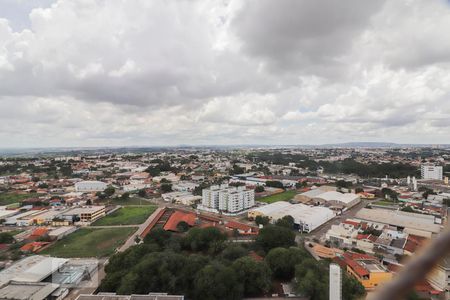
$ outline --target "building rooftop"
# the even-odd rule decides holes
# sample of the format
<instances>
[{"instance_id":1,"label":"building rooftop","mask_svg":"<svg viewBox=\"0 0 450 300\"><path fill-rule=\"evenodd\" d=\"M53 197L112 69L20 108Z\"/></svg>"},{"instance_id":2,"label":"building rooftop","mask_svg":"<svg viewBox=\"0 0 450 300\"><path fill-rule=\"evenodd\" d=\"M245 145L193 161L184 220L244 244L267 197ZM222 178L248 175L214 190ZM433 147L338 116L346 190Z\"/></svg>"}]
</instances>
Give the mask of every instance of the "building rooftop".
<instances>
[{"instance_id":1,"label":"building rooftop","mask_svg":"<svg viewBox=\"0 0 450 300\"><path fill-rule=\"evenodd\" d=\"M69 260L66 259L49 257L45 256L35 255L26 257L0 272L0 286L3 286L12 280L22 282L38 282L43 280L47 277L56 271L60 266L64 264Z\"/></svg>"},{"instance_id":2,"label":"building rooftop","mask_svg":"<svg viewBox=\"0 0 450 300\"><path fill-rule=\"evenodd\" d=\"M184 296L178 295L169 295L162 293L151 293L147 295L117 295L114 293L101 293L94 295L81 295L75 300L184 300Z\"/></svg>"},{"instance_id":3,"label":"building rooftop","mask_svg":"<svg viewBox=\"0 0 450 300\"><path fill-rule=\"evenodd\" d=\"M369 221L382 223L391 225L396 226L408 228L435 233L439 233L441 230L441 226L437 224L434 224L434 216L424 215L420 214L397 211L381 209L371 209L363 208L357 213L355 217L361 219Z\"/></svg>"},{"instance_id":4,"label":"building rooftop","mask_svg":"<svg viewBox=\"0 0 450 300\"><path fill-rule=\"evenodd\" d=\"M45 299L60 287L58 284L48 283L27 283L11 282L10 284L0 289L0 299L30 300L40 300Z\"/></svg>"}]
</instances>

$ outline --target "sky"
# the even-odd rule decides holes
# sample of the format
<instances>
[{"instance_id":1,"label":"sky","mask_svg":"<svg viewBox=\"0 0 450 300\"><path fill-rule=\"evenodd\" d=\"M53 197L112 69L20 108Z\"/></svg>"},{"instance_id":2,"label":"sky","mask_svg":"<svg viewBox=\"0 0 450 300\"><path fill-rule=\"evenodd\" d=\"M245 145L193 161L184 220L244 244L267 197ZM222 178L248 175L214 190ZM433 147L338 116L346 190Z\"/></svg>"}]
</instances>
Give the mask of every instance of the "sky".
<instances>
[{"instance_id":1,"label":"sky","mask_svg":"<svg viewBox=\"0 0 450 300\"><path fill-rule=\"evenodd\" d=\"M398 0L394 1L328 0L213 0L0 0L0 147L158 146L162 145L321 144L345 142L450 143L450 2L445 0Z\"/></svg>"}]
</instances>

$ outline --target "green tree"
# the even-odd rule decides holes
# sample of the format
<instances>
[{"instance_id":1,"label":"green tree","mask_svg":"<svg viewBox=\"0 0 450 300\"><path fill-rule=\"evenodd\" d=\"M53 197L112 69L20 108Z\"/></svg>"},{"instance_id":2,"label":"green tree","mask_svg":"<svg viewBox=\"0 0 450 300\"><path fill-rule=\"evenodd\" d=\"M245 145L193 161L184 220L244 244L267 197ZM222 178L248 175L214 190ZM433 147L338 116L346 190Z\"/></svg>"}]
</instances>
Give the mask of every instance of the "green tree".
<instances>
[{"instance_id":1,"label":"green tree","mask_svg":"<svg viewBox=\"0 0 450 300\"><path fill-rule=\"evenodd\" d=\"M226 234L222 233L218 228L212 227L206 228L193 228L189 230L184 240L185 247L193 251L206 251L212 254L220 252L223 248L223 245L227 238Z\"/></svg>"},{"instance_id":2,"label":"green tree","mask_svg":"<svg viewBox=\"0 0 450 300\"><path fill-rule=\"evenodd\" d=\"M305 251L299 248L293 247L287 249L279 247L271 250L269 252L265 258L266 262L270 268L275 278L283 280L290 280L294 277L295 271L295 266L303 261L304 257L309 255Z\"/></svg>"},{"instance_id":3,"label":"green tree","mask_svg":"<svg viewBox=\"0 0 450 300\"><path fill-rule=\"evenodd\" d=\"M189 224L184 221L180 221L177 225L177 227L176 225L178 231L181 232L185 232L189 230Z\"/></svg>"},{"instance_id":4,"label":"green tree","mask_svg":"<svg viewBox=\"0 0 450 300\"><path fill-rule=\"evenodd\" d=\"M156 228L152 230L145 236L144 241L144 243L148 243L149 244L153 243L157 245L162 248L163 247L164 247L166 241L170 238L172 234L169 232L161 228Z\"/></svg>"},{"instance_id":5,"label":"green tree","mask_svg":"<svg viewBox=\"0 0 450 300\"><path fill-rule=\"evenodd\" d=\"M248 255L248 250L245 248L241 246L236 244L237 243L233 243L229 245L222 251L221 256L223 258L230 261L233 261L239 258L244 257Z\"/></svg>"},{"instance_id":6,"label":"green tree","mask_svg":"<svg viewBox=\"0 0 450 300\"><path fill-rule=\"evenodd\" d=\"M264 192L265 191L264 186L260 185L257 185L255 188L255 192L258 193Z\"/></svg>"},{"instance_id":7,"label":"green tree","mask_svg":"<svg viewBox=\"0 0 450 300\"><path fill-rule=\"evenodd\" d=\"M103 192L106 196L107 197L112 197L110 196L114 195L115 191L115 188L112 186L108 186Z\"/></svg>"},{"instance_id":8,"label":"green tree","mask_svg":"<svg viewBox=\"0 0 450 300\"><path fill-rule=\"evenodd\" d=\"M268 187L279 188L283 189L284 187L282 183L283 182L277 181L268 181L270 180L266 181L266 186Z\"/></svg>"},{"instance_id":9,"label":"green tree","mask_svg":"<svg viewBox=\"0 0 450 300\"><path fill-rule=\"evenodd\" d=\"M162 185L161 183L160 189L161 187L161 192L163 193L167 193L172 191L172 184L168 183L163 183Z\"/></svg>"},{"instance_id":10,"label":"green tree","mask_svg":"<svg viewBox=\"0 0 450 300\"><path fill-rule=\"evenodd\" d=\"M295 245L295 235L293 231L281 226L267 226L260 230L259 234L256 239L256 245L263 249L263 250L267 252L274 248L279 247L289 247Z\"/></svg>"},{"instance_id":11,"label":"green tree","mask_svg":"<svg viewBox=\"0 0 450 300\"><path fill-rule=\"evenodd\" d=\"M245 296L257 296L263 293L268 292L271 286L271 272L269 268L265 262L257 262L252 258L248 257L242 257L233 262L232 267L235 271L237 275L239 282L243 284L244 288L244 292Z\"/></svg>"},{"instance_id":12,"label":"green tree","mask_svg":"<svg viewBox=\"0 0 450 300\"><path fill-rule=\"evenodd\" d=\"M270 218L266 216L262 216L258 215L257 217L256 215L255 222L257 225L261 225L265 226L265 225L269 224Z\"/></svg>"},{"instance_id":13,"label":"green tree","mask_svg":"<svg viewBox=\"0 0 450 300\"><path fill-rule=\"evenodd\" d=\"M122 194L121 197L122 200L128 200L130 198L130 194L127 192L126 192Z\"/></svg>"},{"instance_id":14,"label":"green tree","mask_svg":"<svg viewBox=\"0 0 450 300\"><path fill-rule=\"evenodd\" d=\"M293 229L294 227L294 218L292 216L288 215L284 216L283 217L283 218L277 220L275 224L277 226L281 226L289 229Z\"/></svg>"},{"instance_id":15,"label":"green tree","mask_svg":"<svg viewBox=\"0 0 450 300\"><path fill-rule=\"evenodd\" d=\"M146 191L145 189L140 189L138 192L138 196L142 197L146 197L147 196Z\"/></svg>"},{"instance_id":16,"label":"green tree","mask_svg":"<svg viewBox=\"0 0 450 300\"><path fill-rule=\"evenodd\" d=\"M218 263L214 263L206 266L198 272L195 281L194 290L195 288L195 299L208 299L213 300L228 299L232 300L237 299L241 299L243 294L243 284L239 281L235 271L231 268Z\"/></svg>"},{"instance_id":17,"label":"green tree","mask_svg":"<svg viewBox=\"0 0 450 300\"><path fill-rule=\"evenodd\" d=\"M15 240L13 236L8 232L1 232L0 235L0 244L12 244Z\"/></svg>"}]
</instances>

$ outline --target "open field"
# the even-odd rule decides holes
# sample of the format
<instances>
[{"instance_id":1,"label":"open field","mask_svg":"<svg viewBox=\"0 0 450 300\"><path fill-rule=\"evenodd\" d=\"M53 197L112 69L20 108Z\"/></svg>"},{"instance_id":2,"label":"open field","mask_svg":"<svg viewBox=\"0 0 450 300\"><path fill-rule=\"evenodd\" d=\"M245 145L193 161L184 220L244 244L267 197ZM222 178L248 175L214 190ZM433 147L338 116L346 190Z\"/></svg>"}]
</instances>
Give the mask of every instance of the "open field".
<instances>
[{"instance_id":1,"label":"open field","mask_svg":"<svg viewBox=\"0 0 450 300\"><path fill-rule=\"evenodd\" d=\"M289 190L281 193L277 194L276 194L258 199L256 200L259 201L268 203L272 203L280 201L288 201L292 199L297 193L295 190Z\"/></svg>"},{"instance_id":2,"label":"open field","mask_svg":"<svg viewBox=\"0 0 450 300\"><path fill-rule=\"evenodd\" d=\"M138 225L144 223L148 216L156 210L156 206L150 205L152 206L126 206L117 210L110 214L96 221L91 225L95 226L121 225Z\"/></svg>"},{"instance_id":3,"label":"open field","mask_svg":"<svg viewBox=\"0 0 450 300\"><path fill-rule=\"evenodd\" d=\"M13 193L0 193L0 206L14 204L12 203L17 203L30 198L37 197L40 195L36 193L19 194Z\"/></svg>"},{"instance_id":4,"label":"open field","mask_svg":"<svg viewBox=\"0 0 450 300\"><path fill-rule=\"evenodd\" d=\"M54 244L40 253L58 257L65 257L69 258L76 257L105 257L114 253L116 248L120 247L133 232L137 230L135 228L124 227L126 228L106 228L98 229L82 228L58 241Z\"/></svg>"}]
</instances>

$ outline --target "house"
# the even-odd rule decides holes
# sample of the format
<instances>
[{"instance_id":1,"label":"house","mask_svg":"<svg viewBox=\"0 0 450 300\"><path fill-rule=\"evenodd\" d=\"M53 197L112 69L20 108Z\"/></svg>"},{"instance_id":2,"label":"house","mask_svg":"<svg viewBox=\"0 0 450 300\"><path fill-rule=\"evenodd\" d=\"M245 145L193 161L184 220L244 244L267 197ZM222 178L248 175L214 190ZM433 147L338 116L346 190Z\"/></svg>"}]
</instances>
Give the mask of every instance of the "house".
<instances>
[{"instance_id":1,"label":"house","mask_svg":"<svg viewBox=\"0 0 450 300\"><path fill-rule=\"evenodd\" d=\"M391 280L393 274L382 265L379 262L375 257L370 255L351 252L347 251L342 256L338 256L333 260L337 263L350 275L357 279L367 290L371 290L375 288L379 285L383 283Z\"/></svg>"}]
</instances>

